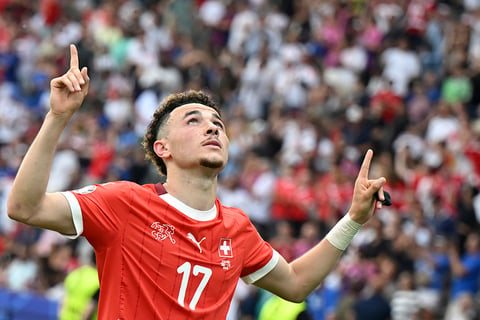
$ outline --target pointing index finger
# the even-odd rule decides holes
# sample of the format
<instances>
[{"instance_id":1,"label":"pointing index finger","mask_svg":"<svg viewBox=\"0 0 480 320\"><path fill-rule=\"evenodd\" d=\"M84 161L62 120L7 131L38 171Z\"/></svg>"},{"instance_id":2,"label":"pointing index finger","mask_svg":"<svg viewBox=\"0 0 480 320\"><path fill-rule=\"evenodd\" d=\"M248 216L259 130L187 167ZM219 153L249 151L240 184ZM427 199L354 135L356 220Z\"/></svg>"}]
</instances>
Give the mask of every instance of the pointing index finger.
<instances>
[{"instance_id":1,"label":"pointing index finger","mask_svg":"<svg viewBox=\"0 0 480 320\"><path fill-rule=\"evenodd\" d=\"M75 45L71 44L70 47L70 68L79 68L79 62L77 49Z\"/></svg>"},{"instance_id":2,"label":"pointing index finger","mask_svg":"<svg viewBox=\"0 0 480 320\"><path fill-rule=\"evenodd\" d=\"M370 149L369 149L366 154L365 156L359 172L359 178L363 179L368 180L369 171L371 160L373 155L373 151Z\"/></svg>"}]
</instances>

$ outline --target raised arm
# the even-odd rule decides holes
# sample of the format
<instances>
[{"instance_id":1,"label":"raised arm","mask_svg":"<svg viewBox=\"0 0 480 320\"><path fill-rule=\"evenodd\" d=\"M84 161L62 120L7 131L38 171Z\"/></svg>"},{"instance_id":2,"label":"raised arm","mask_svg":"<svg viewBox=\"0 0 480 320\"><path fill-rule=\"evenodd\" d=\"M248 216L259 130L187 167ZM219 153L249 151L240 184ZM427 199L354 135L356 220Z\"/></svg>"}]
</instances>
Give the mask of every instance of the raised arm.
<instances>
[{"instance_id":1,"label":"raised arm","mask_svg":"<svg viewBox=\"0 0 480 320\"><path fill-rule=\"evenodd\" d=\"M52 80L50 84L50 108L37 135L25 156L21 164L8 197L7 210L9 217L32 226L50 229L66 234L74 234L75 230L68 203L61 193L46 193L52 162L56 147L61 134L74 113L79 108L88 92L89 78L85 67L80 71L76 46L70 45L70 68L65 74Z\"/></svg>"},{"instance_id":2,"label":"raised arm","mask_svg":"<svg viewBox=\"0 0 480 320\"><path fill-rule=\"evenodd\" d=\"M359 228L372 217L376 203L378 209L382 206L381 202L375 200L376 193L381 201L385 200L383 186L386 181L383 177L371 180L368 178L370 165L373 154L372 150L368 150L365 157L356 180L351 207L347 214L337 223L322 241L302 256L290 263L281 258L274 269L254 284L265 289L285 299L296 302L301 302L318 286L331 271L337 263L342 254Z\"/></svg>"}]
</instances>

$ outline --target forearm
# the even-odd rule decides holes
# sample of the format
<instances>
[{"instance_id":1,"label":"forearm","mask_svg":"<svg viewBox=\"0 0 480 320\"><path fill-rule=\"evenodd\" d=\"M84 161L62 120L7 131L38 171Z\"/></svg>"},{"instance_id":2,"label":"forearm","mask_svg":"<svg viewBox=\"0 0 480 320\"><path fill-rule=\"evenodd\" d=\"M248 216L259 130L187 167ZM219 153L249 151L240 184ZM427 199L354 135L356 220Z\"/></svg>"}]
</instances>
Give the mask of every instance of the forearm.
<instances>
[{"instance_id":1,"label":"forearm","mask_svg":"<svg viewBox=\"0 0 480 320\"><path fill-rule=\"evenodd\" d=\"M289 264L282 258L277 264L274 270L255 284L285 299L295 302L301 302L322 283L338 262L343 253L357 232L361 225L351 220L349 213L334 226L323 240L306 253Z\"/></svg>"},{"instance_id":2,"label":"forearm","mask_svg":"<svg viewBox=\"0 0 480 320\"><path fill-rule=\"evenodd\" d=\"M325 278L334 268L342 254L347 248L354 237L362 225L352 220L348 212L329 232L321 242L301 257L292 263L292 269L297 278L298 295L303 299L307 297Z\"/></svg>"},{"instance_id":3,"label":"forearm","mask_svg":"<svg viewBox=\"0 0 480 320\"><path fill-rule=\"evenodd\" d=\"M281 257L275 268L271 272L261 279L254 283L255 285L269 291L282 298L294 302L302 302L318 287L337 263L343 251L338 249L330 244L328 240L323 239L320 243L306 253L289 264Z\"/></svg>"},{"instance_id":4,"label":"forearm","mask_svg":"<svg viewBox=\"0 0 480 320\"><path fill-rule=\"evenodd\" d=\"M69 119L57 116L49 112L37 135L23 159L18 171L8 198L8 213L11 218L22 221L26 221L38 209L45 194L49 178L53 158L58 140Z\"/></svg>"},{"instance_id":5,"label":"forearm","mask_svg":"<svg viewBox=\"0 0 480 320\"><path fill-rule=\"evenodd\" d=\"M337 264L343 253L343 251L333 246L327 239L323 239L321 242L302 256L291 263L291 268L295 275L295 287L296 301L304 301L308 295L318 287Z\"/></svg>"}]
</instances>

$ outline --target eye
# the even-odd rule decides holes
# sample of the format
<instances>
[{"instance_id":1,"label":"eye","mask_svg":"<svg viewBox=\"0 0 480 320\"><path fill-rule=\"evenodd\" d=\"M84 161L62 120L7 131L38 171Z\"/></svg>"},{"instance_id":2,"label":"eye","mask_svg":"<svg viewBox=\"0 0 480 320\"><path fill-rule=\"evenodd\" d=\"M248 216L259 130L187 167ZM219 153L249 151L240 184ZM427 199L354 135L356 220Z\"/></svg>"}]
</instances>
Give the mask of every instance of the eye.
<instances>
[{"instance_id":1,"label":"eye","mask_svg":"<svg viewBox=\"0 0 480 320\"><path fill-rule=\"evenodd\" d=\"M219 128L224 129L224 126L222 122L218 121L214 121L214 124L219 127Z\"/></svg>"},{"instance_id":2,"label":"eye","mask_svg":"<svg viewBox=\"0 0 480 320\"><path fill-rule=\"evenodd\" d=\"M194 118L191 118L187 120L187 124L189 124L198 123L198 119Z\"/></svg>"}]
</instances>

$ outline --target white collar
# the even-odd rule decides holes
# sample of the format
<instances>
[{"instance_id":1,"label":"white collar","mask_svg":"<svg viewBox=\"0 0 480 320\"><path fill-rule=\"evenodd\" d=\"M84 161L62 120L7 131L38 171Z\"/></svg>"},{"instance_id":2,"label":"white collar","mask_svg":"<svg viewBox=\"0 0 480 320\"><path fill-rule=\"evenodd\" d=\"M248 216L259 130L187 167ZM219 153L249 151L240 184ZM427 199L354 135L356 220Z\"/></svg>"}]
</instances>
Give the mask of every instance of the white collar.
<instances>
[{"instance_id":1,"label":"white collar","mask_svg":"<svg viewBox=\"0 0 480 320\"><path fill-rule=\"evenodd\" d=\"M181 201L171 195L167 193L160 195L161 200L162 199L170 205L178 210L187 216L195 220L200 221L209 221L214 219L217 215L217 212L215 204L210 210L198 210L187 205Z\"/></svg>"}]
</instances>

